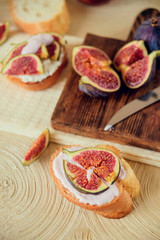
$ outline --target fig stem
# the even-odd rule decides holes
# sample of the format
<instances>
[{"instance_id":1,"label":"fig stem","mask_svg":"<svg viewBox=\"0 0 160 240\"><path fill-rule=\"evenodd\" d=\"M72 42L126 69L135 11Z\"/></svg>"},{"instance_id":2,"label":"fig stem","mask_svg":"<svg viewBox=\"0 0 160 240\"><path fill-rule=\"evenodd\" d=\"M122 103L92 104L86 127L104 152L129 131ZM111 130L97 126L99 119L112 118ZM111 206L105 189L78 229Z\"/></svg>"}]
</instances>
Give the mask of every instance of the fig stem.
<instances>
[{"instance_id":1,"label":"fig stem","mask_svg":"<svg viewBox=\"0 0 160 240\"><path fill-rule=\"evenodd\" d=\"M155 17L154 16L151 20L151 26L156 27L154 26L158 26L158 19Z\"/></svg>"}]
</instances>

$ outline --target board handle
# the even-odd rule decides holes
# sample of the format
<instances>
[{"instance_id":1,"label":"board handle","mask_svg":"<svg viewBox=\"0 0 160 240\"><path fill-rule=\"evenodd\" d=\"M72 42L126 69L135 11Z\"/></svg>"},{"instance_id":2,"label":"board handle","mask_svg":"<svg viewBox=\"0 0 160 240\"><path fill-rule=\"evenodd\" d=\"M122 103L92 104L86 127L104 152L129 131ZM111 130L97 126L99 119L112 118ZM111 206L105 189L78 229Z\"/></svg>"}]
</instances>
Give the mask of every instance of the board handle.
<instances>
[{"instance_id":1,"label":"board handle","mask_svg":"<svg viewBox=\"0 0 160 240\"><path fill-rule=\"evenodd\" d=\"M148 9L146 9L139 14L137 16L133 25L131 29L131 31L127 39L128 42L133 40L134 38L135 32L136 30L139 26L141 24L148 19L154 17L160 16L160 11L158 9L150 8Z\"/></svg>"}]
</instances>

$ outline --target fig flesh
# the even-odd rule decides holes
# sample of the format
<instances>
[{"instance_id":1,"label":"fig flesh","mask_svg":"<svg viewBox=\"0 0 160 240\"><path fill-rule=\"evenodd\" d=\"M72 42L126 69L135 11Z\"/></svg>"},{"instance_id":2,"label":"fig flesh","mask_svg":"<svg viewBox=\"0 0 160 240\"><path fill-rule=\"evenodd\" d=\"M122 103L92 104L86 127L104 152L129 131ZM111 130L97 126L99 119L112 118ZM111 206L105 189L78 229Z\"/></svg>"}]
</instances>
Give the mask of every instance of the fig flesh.
<instances>
[{"instance_id":1,"label":"fig flesh","mask_svg":"<svg viewBox=\"0 0 160 240\"><path fill-rule=\"evenodd\" d=\"M75 188L79 191L84 193L97 194L104 191L109 188L109 185L113 183L117 178L119 174L120 168L120 164L119 157L112 151L97 147L87 148L72 152L66 149L63 149L63 152L68 156L70 160L63 160L63 164L65 175L66 173L67 178Z\"/></svg>"},{"instance_id":2,"label":"fig flesh","mask_svg":"<svg viewBox=\"0 0 160 240\"><path fill-rule=\"evenodd\" d=\"M138 88L146 84L152 80L155 75L156 71L156 57L159 56L160 56L160 51L154 51L142 59L135 62L131 65L125 68L123 68L122 72L122 76L124 81L127 86L128 87L134 89Z\"/></svg>"},{"instance_id":3,"label":"fig flesh","mask_svg":"<svg viewBox=\"0 0 160 240\"><path fill-rule=\"evenodd\" d=\"M16 44L10 51L2 61L2 63L1 61L2 65L6 64L9 60L19 55L21 55L21 53L24 47L26 46L27 42L21 42L23 43ZM36 55L40 57L42 59L48 58L49 55L46 47L43 43L37 52Z\"/></svg>"},{"instance_id":4,"label":"fig flesh","mask_svg":"<svg viewBox=\"0 0 160 240\"><path fill-rule=\"evenodd\" d=\"M121 83L118 75L110 66L112 62L111 61L107 54L104 53L104 52L97 48L89 46L84 45L82 46L76 47L73 49L72 58L72 64L75 71L81 76L82 76L79 82L79 89L90 96L99 97L104 97L108 96L109 93L117 91L120 87Z\"/></svg>"},{"instance_id":5,"label":"fig flesh","mask_svg":"<svg viewBox=\"0 0 160 240\"><path fill-rule=\"evenodd\" d=\"M72 59L72 64L74 69L79 75L83 76L87 76L91 73L89 72L97 72L97 69L102 69L100 70L106 69L106 67L110 66L111 62L107 54L104 53L104 52L97 48L89 46L84 45L82 46L75 47L73 48Z\"/></svg>"},{"instance_id":6,"label":"fig flesh","mask_svg":"<svg viewBox=\"0 0 160 240\"><path fill-rule=\"evenodd\" d=\"M144 40L144 42L149 52L155 51L156 50L160 50L160 17L154 17L152 18L147 20L142 23L137 29L135 33L134 39L137 40Z\"/></svg>"},{"instance_id":7,"label":"fig flesh","mask_svg":"<svg viewBox=\"0 0 160 240\"><path fill-rule=\"evenodd\" d=\"M26 166L28 166L32 163L38 158L39 158L46 149L49 143L49 130L47 129L45 129L42 133L36 140L32 145L25 155L22 161L22 164Z\"/></svg>"},{"instance_id":8,"label":"fig flesh","mask_svg":"<svg viewBox=\"0 0 160 240\"><path fill-rule=\"evenodd\" d=\"M24 55L19 55L15 57L14 58L9 60L9 61L4 67L1 72L2 74L7 75L25 75L40 74L44 73L44 71L42 63L39 57L34 54L26 54Z\"/></svg>"},{"instance_id":9,"label":"fig flesh","mask_svg":"<svg viewBox=\"0 0 160 240\"><path fill-rule=\"evenodd\" d=\"M8 21L3 24L0 24L0 45L4 43L6 40L8 35L10 24L10 22Z\"/></svg>"},{"instance_id":10,"label":"fig flesh","mask_svg":"<svg viewBox=\"0 0 160 240\"><path fill-rule=\"evenodd\" d=\"M131 66L130 65L138 60L143 59L146 55L147 57L148 53L143 41L143 40L138 41L134 40L126 44L121 48L119 50L115 56L113 62L114 65L116 69L120 71L123 67L127 66Z\"/></svg>"},{"instance_id":11,"label":"fig flesh","mask_svg":"<svg viewBox=\"0 0 160 240\"><path fill-rule=\"evenodd\" d=\"M54 42L47 46L46 47L49 54L49 58L50 58L55 61L59 58L61 48L59 43L56 41L54 41Z\"/></svg>"}]
</instances>

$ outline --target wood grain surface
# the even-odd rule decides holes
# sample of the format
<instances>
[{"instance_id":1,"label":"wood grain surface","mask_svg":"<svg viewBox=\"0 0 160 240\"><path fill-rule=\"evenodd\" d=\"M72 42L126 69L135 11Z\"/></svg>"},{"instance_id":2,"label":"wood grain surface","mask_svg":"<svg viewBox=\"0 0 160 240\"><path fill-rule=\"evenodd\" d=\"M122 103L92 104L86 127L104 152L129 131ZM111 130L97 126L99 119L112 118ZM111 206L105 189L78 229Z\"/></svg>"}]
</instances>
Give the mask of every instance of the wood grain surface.
<instances>
[{"instance_id":1,"label":"wood grain surface","mask_svg":"<svg viewBox=\"0 0 160 240\"><path fill-rule=\"evenodd\" d=\"M154 104L133 115L121 122L117 124L113 130L105 132L104 128L114 114L116 112L122 107L134 99L139 97L160 85L160 68L157 66L156 74L152 81L147 85L135 90L130 90L122 83L121 89L107 98L92 98L79 91L78 84L80 77L73 69L67 81L63 91L51 118L51 124L54 129L93 138L107 140L113 142L135 146L160 152L160 101ZM94 46L101 49L107 53L112 60L119 48L123 46L126 42L115 39L107 38L90 34L87 34L84 44L87 45ZM159 11L155 9L147 9L137 16L128 38L128 41L132 40L136 29L143 21L153 16L159 15Z\"/></svg>"},{"instance_id":2,"label":"wood grain surface","mask_svg":"<svg viewBox=\"0 0 160 240\"><path fill-rule=\"evenodd\" d=\"M25 153L33 143L33 139L18 135L6 133L1 133L0 144L0 233L0 240L106 240L126 240L160 240L160 179L159 168L143 164L133 162L129 162L141 184L141 195L136 199L134 199L134 207L132 213L121 219L107 219L91 211L83 209L73 204L64 198L58 190L51 176L49 166L50 159L53 152L59 146L54 143L50 143L43 155L28 167L24 167L21 162Z\"/></svg>"}]
</instances>

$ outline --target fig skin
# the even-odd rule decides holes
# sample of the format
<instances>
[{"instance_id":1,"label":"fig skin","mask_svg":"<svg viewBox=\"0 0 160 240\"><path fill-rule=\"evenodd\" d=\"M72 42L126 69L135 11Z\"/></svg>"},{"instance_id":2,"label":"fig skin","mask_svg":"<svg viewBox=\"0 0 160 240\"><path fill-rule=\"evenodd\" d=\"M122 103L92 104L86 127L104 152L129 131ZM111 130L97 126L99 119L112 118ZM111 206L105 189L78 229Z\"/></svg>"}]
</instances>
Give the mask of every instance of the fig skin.
<instances>
[{"instance_id":1,"label":"fig skin","mask_svg":"<svg viewBox=\"0 0 160 240\"><path fill-rule=\"evenodd\" d=\"M40 136L36 139L27 152L24 157L22 161L22 163L24 166L28 166L41 156L46 149L49 143L49 138L50 134L49 129L45 129ZM42 149L41 150L40 145L42 140L45 140L45 143Z\"/></svg>"},{"instance_id":2,"label":"fig skin","mask_svg":"<svg viewBox=\"0 0 160 240\"><path fill-rule=\"evenodd\" d=\"M144 40L146 46L149 52L149 53L156 50L160 50L160 17L155 17L151 18L142 23L137 29L135 33L134 39L137 40Z\"/></svg>"},{"instance_id":3,"label":"fig skin","mask_svg":"<svg viewBox=\"0 0 160 240\"><path fill-rule=\"evenodd\" d=\"M159 56L160 56L160 51L154 51L151 53L146 57L145 58L138 61L132 64L131 66L125 67L122 70L122 76L123 80L127 87L132 89L136 89L143 86L147 84L154 78L156 71L156 57ZM148 68L146 73L143 79L142 80L141 74L145 68L146 67ZM143 66L145 62L146 59L148 62L147 66ZM126 75L128 75L132 78L133 76L133 78L130 83L129 81L129 77ZM140 69L136 69L136 67L140 66ZM139 81L139 83L137 83L137 79L141 79ZM134 78L135 80L135 85L134 82ZM132 72L132 70L133 70L135 71ZM131 72L131 75L130 73Z\"/></svg>"},{"instance_id":4,"label":"fig skin","mask_svg":"<svg viewBox=\"0 0 160 240\"><path fill-rule=\"evenodd\" d=\"M10 26L10 22L8 21L7 20L4 24L0 24L1 29L3 26L5 30L4 31L1 39L0 40L0 45L2 45L7 39Z\"/></svg>"},{"instance_id":5,"label":"fig skin","mask_svg":"<svg viewBox=\"0 0 160 240\"><path fill-rule=\"evenodd\" d=\"M125 44L124 46L119 49L115 56L113 60L113 64L115 68L119 71L126 66L130 66L130 65L138 60L139 60L148 55L148 53L143 40L138 40L140 41L135 40Z\"/></svg>"}]
</instances>

